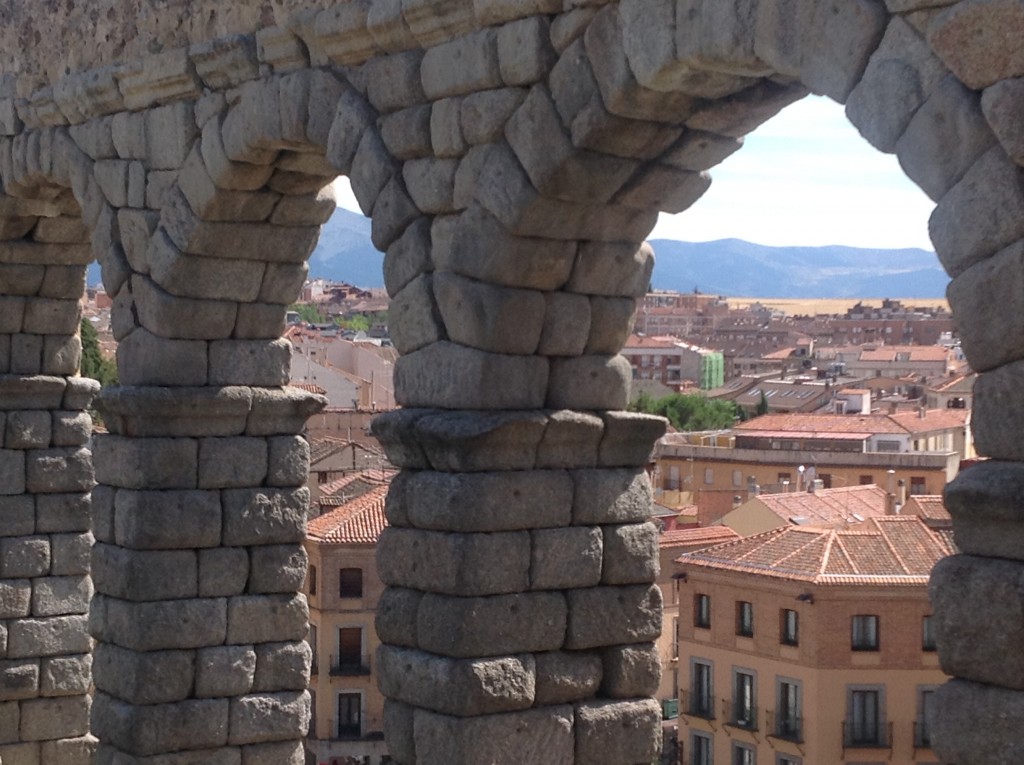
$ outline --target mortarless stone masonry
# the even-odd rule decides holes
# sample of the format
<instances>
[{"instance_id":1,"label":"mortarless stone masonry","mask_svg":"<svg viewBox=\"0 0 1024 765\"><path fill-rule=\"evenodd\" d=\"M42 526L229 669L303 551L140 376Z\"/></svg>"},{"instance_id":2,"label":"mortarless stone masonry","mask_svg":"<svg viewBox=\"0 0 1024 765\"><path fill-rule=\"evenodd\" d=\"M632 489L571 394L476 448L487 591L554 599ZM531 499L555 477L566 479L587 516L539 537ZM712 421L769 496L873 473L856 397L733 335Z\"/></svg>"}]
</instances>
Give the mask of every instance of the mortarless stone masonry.
<instances>
[{"instance_id":1,"label":"mortarless stone masonry","mask_svg":"<svg viewBox=\"0 0 1024 765\"><path fill-rule=\"evenodd\" d=\"M995 666L1016 649L1019 619L976 635L978 600L946 594L1009 587L1019 577L1021 414L1015 285L1024 230L1022 0L446 0L386 0L164 3L153 0L70 0L62 5L22 2L0 11L0 700L0 757L6 765L299 765L309 711L305 673L278 669L306 662L301 540L306 516L304 422L324 401L287 387L291 349L280 340L285 308L299 293L318 230L334 208L328 184L348 175L384 260L398 349L396 394L406 409L380 417L374 427L403 475L394 484L379 566L389 584L379 625L389 747L400 764L630 765L654 759L660 740L658 707L650 698L649 644L661 630L648 484L642 470L663 422L626 413L629 368L617 355L652 271L653 253L643 242L659 212L686 209L708 188L707 170L739 148L742 136L809 91L835 98L867 139L899 160L938 205L929 226L938 254L955 280L949 294L969 359L981 370L974 424L980 449L995 461L965 473L948 491L965 556L944 567L935 580L941 661L960 678L942 692L934 745L944 760L983 765L1014 761L1020 691ZM82 350L76 336L85 265L98 258L111 297L121 384L97 400L110 432L91 441L86 409L97 390L76 376ZM1014 723L997 728L973 725L972 708L1010 710Z\"/></svg>"}]
</instances>

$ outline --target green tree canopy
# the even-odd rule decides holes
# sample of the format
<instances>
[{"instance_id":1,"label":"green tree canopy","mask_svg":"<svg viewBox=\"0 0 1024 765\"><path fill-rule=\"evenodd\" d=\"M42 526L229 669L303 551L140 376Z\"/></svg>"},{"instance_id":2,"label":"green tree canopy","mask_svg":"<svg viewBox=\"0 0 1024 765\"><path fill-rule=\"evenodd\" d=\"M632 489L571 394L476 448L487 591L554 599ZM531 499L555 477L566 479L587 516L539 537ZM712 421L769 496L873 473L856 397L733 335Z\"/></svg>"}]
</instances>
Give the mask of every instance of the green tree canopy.
<instances>
[{"instance_id":1,"label":"green tree canopy","mask_svg":"<svg viewBox=\"0 0 1024 765\"><path fill-rule=\"evenodd\" d=\"M96 330L88 319L83 319L81 323L82 356L81 369L81 375L99 381L104 387L118 384L117 368L115 362L102 356Z\"/></svg>"},{"instance_id":2,"label":"green tree canopy","mask_svg":"<svg viewBox=\"0 0 1024 765\"><path fill-rule=\"evenodd\" d=\"M657 400L646 394L641 393L629 408L634 411L649 413L666 417L675 429L682 431L695 431L724 429L732 426L737 418L744 419L742 410L732 401L711 400L701 395L673 394Z\"/></svg>"}]
</instances>

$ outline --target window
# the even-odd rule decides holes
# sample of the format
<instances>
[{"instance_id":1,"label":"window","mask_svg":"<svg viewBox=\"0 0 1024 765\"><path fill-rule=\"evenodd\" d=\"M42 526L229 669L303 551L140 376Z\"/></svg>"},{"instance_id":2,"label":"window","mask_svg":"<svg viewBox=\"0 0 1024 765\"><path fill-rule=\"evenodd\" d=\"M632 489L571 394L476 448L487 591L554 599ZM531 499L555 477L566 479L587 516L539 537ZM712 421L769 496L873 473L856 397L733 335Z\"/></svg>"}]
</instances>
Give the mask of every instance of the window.
<instances>
[{"instance_id":1,"label":"window","mask_svg":"<svg viewBox=\"0 0 1024 765\"><path fill-rule=\"evenodd\" d=\"M785 645L795 646L798 645L798 632L799 614L795 610L787 609L781 609L780 642Z\"/></svg>"},{"instance_id":2,"label":"window","mask_svg":"<svg viewBox=\"0 0 1024 765\"><path fill-rule=\"evenodd\" d=\"M937 648L935 640L933 624L933 616L928 615L923 617L922 622L922 651L934 652Z\"/></svg>"},{"instance_id":3,"label":"window","mask_svg":"<svg viewBox=\"0 0 1024 765\"><path fill-rule=\"evenodd\" d=\"M694 716L709 719L714 719L713 674L713 667L711 663L695 659L692 664L691 671L691 686L690 713Z\"/></svg>"},{"instance_id":4,"label":"window","mask_svg":"<svg viewBox=\"0 0 1024 765\"><path fill-rule=\"evenodd\" d=\"M318 629L316 625L310 623L307 640L311 650L312 659L311 660L311 673L316 674L318 666Z\"/></svg>"},{"instance_id":5,"label":"window","mask_svg":"<svg viewBox=\"0 0 1024 765\"><path fill-rule=\"evenodd\" d=\"M802 760L801 758L786 754L779 754L777 757L776 765L802 765Z\"/></svg>"},{"instance_id":6,"label":"window","mask_svg":"<svg viewBox=\"0 0 1024 765\"><path fill-rule=\"evenodd\" d=\"M306 732L306 736L315 738L317 696L315 690L309 690L310 700L310 717Z\"/></svg>"},{"instance_id":7,"label":"window","mask_svg":"<svg viewBox=\"0 0 1024 765\"><path fill-rule=\"evenodd\" d=\"M736 605L736 635L751 637L754 633L753 608L751 602L742 601L738 601Z\"/></svg>"},{"instance_id":8,"label":"window","mask_svg":"<svg viewBox=\"0 0 1024 765\"><path fill-rule=\"evenodd\" d=\"M337 734L339 738L346 737L361 736L361 693L338 693L337 726Z\"/></svg>"},{"instance_id":9,"label":"window","mask_svg":"<svg viewBox=\"0 0 1024 765\"><path fill-rule=\"evenodd\" d=\"M791 474L788 472L778 472L777 475L777 483L781 484L785 482L791 482Z\"/></svg>"},{"instance_id":10,"label":"window","mask_svg":"<svg viewBox=\"0 0 1024 765\"><path fill-rule=\"evenodd\" d=\"M878 615L854 615L851 621L851 649L857 651L879 651Z\"/></svg>"},{"instance_id":11,"label":"window","mask_svg":"<svg viewBox=\"0 0 1024 765\"><path fill-rule=\"evenodd\" d=\"M711 625L711 602L710 595L704 594L696 594L694 598L694 627L708 629Z\"/></svg>"},{"instance_id":12,"label":"window","mask_svg":"<svg viewBox=\"0 0 1024 765\"><path fill-rule=\"evenodd\" d=\"M733 743L733 754L732 761L733 765L756 765L756 758L754 749L747 745L738 743Z\"/></svg>"},{"instance_id":13,"label":"window","mask_svg":"<svg viewBox=\"0 0 1024 765\"><path fill-rule=\"evenodd\" d=\"M795 681L779 679L778 684L777 699L778 703L773 734L780 738L798 742L802 741L802 726L800 692L800 685Z\"/></svg>"},{"instance_id":14,"label":"window","mask_svg":"<svg viewBox=\"0 0 1024 765\"><path fill-rule=\"evenodd\" d=\"M317 567L310 564L308 572L308 591L309 595L317 595Z\"/></svg>"},{"instance_id":15,"label":"window","mask_svg":"<svg viewBox=\"0 0 1024 765\"><path fill-rule=\"evenodd\" d=\"M850 689L848 700L848 713L845 725L846 733L844 737L844 743L849 746L868 746L879 745L883 744L880 707L880 691L876 689Z\"/></svg>"},{"instance_id":16,"label":"window","mask_svg":"<svg viewBox=\"0 0 1024 765\"><path fill-rule=\"evenodd\" d=\"M358 568L343 568L339 570L339 594L341 598L362 598L363 592L362 569Z\"/></svg>"},{"instance_id":17,"label":"window","mask_svg":"<svg viewBox=\"0 0 1024 765\"><path fill-rule=\"evenodd\" d=\"M732 485L737 488L742 487L743 483L743 475L741 470L734 470L732 474Z\"/></svg>"},{"instance_id":18,"label":"window","mask_svg":"<svg viewBox=\"0 0 1024 765\"><path fill-rule=\"evenodd\" d=\"M870 485L874 484L873 476L868 474L863 474L865 475L860 475L858 481L859 485Z\"/></svg>"},{"instance_id":19,"label":"window","mask_svg":"<svg viewBox=\"0 0 1024 765\"><path fill-rule=\"evenodd\" d=\"M691 735L691 754L690 765L713 765L713 756L712 739L709 735L693 732Z\"/></svg>"},{"instance_id":20,"label":"window","mask_svg":"<svg viewBox=\"0 0 1024 765\"><path fill-rule=\"evenodd\" d=\"M910 484L909 491L910 495L923 495L927 493L925 477L921 476L912 476L910 479Z\"/></svg>"},{"instance_id":21,"label":"window","mask_svg":"<svg viewBox=\"0 0 1024 765\"><path fill-rule=\"evenodd\" d=\"M734 689L732 723L737 726L752 729L757 729L756 714L755 676L749 672L736 670L734 674Z\"/></svg>"},{"instance_id":22,"label":"window","mask_svg":"<svg viewBox=\"0 0 1024 765\"><path fill-rule=\"evenodd\" d=\"M931 748L931 734L929 721L934 709L934 699L935 687L930 686L919 688L918 699L918 718L915 722L914 746L918 748Z\"/></svg>"},{"instance_id":23,"label":"window","mask_svg":"<svg viewBox=\"0 0 1024 765\"><path fill-rule=\"evenodd\" d=\"M364 661L362 650L363 630L359 627L352 628L339 628L338 633L338 654L331 668L332 674L339 675L360 675L369 673L368 658Z\"/></svg>"},{"instance_id":24,"label":"window","mask_svg":"<svg viewBox=\"0 0 1024 765\"><path fill-rule=\"evenodd\" d=\"M705 468L704 473L704 482L706 485L710 485L714 484L714 472L712 468Z\"/></svg>"}]
</instances>

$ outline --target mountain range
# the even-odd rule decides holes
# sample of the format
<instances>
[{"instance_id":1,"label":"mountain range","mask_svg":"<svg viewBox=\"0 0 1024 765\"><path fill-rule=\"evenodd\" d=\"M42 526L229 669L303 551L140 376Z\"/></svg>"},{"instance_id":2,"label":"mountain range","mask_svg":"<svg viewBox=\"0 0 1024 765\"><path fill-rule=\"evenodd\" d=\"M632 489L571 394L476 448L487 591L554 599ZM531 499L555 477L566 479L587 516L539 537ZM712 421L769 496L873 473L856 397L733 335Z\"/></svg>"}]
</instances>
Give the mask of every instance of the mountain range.
<instances>
[{"instance_id":1,"label":"mountain range","mask_svg":"<svg viewBox=\"0 0 1024 765\"><path fill-rule=\"evenodd\" d=\"M658 289L765 298L942 298L949 280L934 253L919 249L867 249L834 245L819 247L770 247L732 238L718 241L695 243L670 240L651 240L657 257L651 287ZM366 288L383 286L382 268L383 257L370 242L370 220L357 213L339 208L324 228L319 242L310 259L310 276L349 283ZM98 268L90 271L90 284L99 280Z\"/></svg>"}]
</instances>

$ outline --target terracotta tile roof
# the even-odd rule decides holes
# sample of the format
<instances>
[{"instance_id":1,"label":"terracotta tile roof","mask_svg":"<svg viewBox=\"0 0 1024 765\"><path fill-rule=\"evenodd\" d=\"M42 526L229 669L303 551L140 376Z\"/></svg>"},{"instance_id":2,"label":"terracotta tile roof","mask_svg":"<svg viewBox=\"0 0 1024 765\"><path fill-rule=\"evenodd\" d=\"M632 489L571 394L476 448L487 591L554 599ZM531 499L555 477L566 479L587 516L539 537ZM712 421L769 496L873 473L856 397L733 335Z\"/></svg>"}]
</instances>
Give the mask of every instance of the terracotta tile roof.
<instances>
[{"instance_id":1,"label":"terracotta tile roof","mask_svg":"<svg viewBox=\"0 0 1024 765\"><path fill-rule=\"evenodd\" d=\"M927 520L952 521L951 516L944 504L942 495L914 495L909 497L902 513L906 515L913 514Z\"/></svg>"},{"instance_id":2,"label":"terracotta tile roof","mask_svg":"<svg viewBox=\"0 0 1024 765\"><path fill-rule=\"evenodd\" d=\"M384 508L389 485L381 485L358 497L310 521L307 528L307 537L316 542L328 544L376 544L382 531L387 525Z\"/></svg>"},{"instance_id":3,"label":"terracotta tile roof","mask_svg":"<svg viewBox=\"0 0 1024 765\"><path fill-rule=\"evenodd\" d=\"M741 572L824 585L863 585L896 584L926 585L932 568L939 559L957 552L946 534L933 532L916 516L887 516L868 520L864 528L853 531L828 530L789 526L682 555L676 561L684 567Z\"/></svg>"},{"instance_id":4,"label":"terracotta tile roof","mask_svg":"<svg viewBox=\"0 0 1024 765\"><path fill-rule=\"evenodd\" d=\"M738 533L726 526L710 526L708 527L679 529L663 532L659 539L659 547L663 548L686 547L705 547L740 538Z\"/></svg>"},{"instance_id":5,"label":"terracotta tile roof","mask_svg":"<svg viewBox=\"0 0 1024 765\"><path fill-rule=\"evenodd\" d=\"M958 428L962 428L966 423L970 414L970 410L964 409L943 409L925 410L923 418L919 411L905 411L890 415L891 419L901 425L910 433L918 433Z\"/></svg>"},{"instance_id":6,"label":"terracotta tile roof","mask_svg":"<svg viewBox=\"0 0 1024 765\"><path fill-rule=\"evenodd\" d=\"M381 485L389 485L397 471L385 469L367 469L362 471L349 474L319 486L320 495L317 501L321 508L341 506Z\"/></svg>"},{"instance_id":7,"label":"terracotta tile roof","mask_svg":"<svg viewBox=\"0 0 1024 765\"><path fill-rule=\"evenodd\" d=\"M661 336L647 336L631 335L625 345L623 351L646 349L674 349L679 348L679 342L675 337Z\"/></svg>"},{"instance_id":8,"label":"terracotta tile roof","mask_svg":"<svg viewBox=\"0 0 1024 765\"><path fill-rule=\"evenodd\" d=\"M756 499L783 520L791 524L824 528L848 528L852 525L861 523L868 518L884 516L886 512L886 491L875 485L861 485L820 490L814 493L802 491L758 495Z\"/></svg>"},{"instance_id":9,"label":"terracotta tile roof","mask_svg":"<svg viewBox=\"0 0 1024 765\"><path fill-rule=\"evenodd\" d=\"M380 450L360 442L328 436L324 436L310 441L310 464L314 465L318 462L349 447L373 454L384 454Z\"/></svg>"},{"instance_id":10,"label":"terracotta tile roof","mask_svg":"<svg viewBox=\"0 0 1024 765\"><path fill-rule=\"evenodd\" d=\"M327 391L321 386L309 383L299 382L292 381L294 382L289 382L289 386L293 387L312 393L322 395L326 395Z\"/></svg>"}]
</instances>

